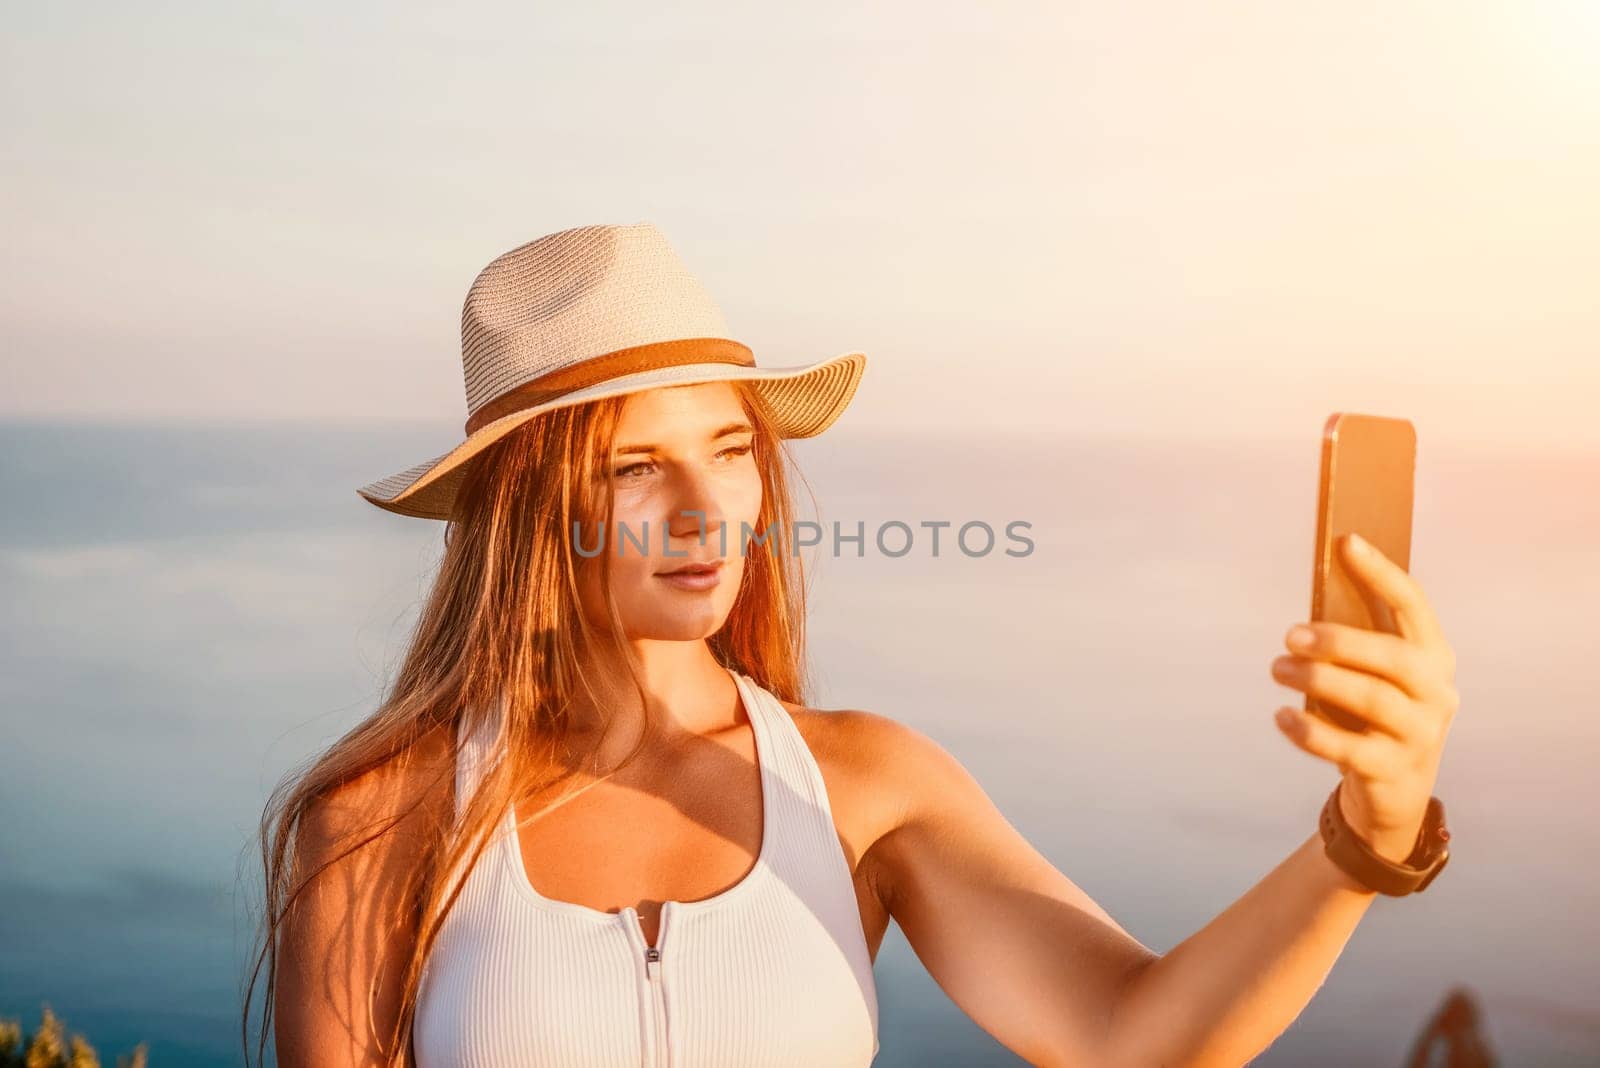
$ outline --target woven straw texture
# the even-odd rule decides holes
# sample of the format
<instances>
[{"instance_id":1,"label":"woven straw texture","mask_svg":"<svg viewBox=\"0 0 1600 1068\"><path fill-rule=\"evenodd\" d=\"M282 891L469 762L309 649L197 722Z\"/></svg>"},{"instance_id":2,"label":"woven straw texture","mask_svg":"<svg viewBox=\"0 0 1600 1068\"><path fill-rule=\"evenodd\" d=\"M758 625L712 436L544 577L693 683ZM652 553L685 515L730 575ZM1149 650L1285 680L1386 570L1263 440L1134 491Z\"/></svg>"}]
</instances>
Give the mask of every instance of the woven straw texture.
<instances>
[{"instance_id":1,"label":"woven straw texture","mask_svg":"<svg viewBox=\"0 0 1600 1068\"><path fill-rule=\"evenodd\" d=\"M462 361L468 417L503 394L536 379L608 353L647 344L695 338L731 338L723 314L704 287L681 262L660 230L648 222L625 226L585 226L544 236L499 256L480 272L469 290L461 315ZM402 515L442 520L452 519L456 492L468 460L527 420L552 409L651 388L738 379L751 381L773 408L782 438L817 436L837 419L855 394L867 360L861 352L846 352L812 364L777 369L724 363L679 364L619 376L504 415L478 428L453 450L361 487L357 493L376 506Z\"/></svg>"}]
</instances>

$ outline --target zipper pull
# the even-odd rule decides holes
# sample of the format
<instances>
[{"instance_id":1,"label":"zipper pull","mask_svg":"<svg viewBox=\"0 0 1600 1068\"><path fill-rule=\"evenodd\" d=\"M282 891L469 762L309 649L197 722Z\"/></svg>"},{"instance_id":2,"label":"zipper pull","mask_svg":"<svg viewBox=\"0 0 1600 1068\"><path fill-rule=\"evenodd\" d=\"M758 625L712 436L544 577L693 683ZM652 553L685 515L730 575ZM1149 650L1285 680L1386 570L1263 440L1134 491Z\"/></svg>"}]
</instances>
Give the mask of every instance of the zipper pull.
<instances>
[{"instance_id":1,"label":"zipper pull","mask_svg":"<svg viewBox=\"0 0 1600 1068\"><path fill-rule=\"evenodd\" d=\"M661 954L659 948L652 946L648 946L645 957L646 961L647 976L654 981L659 975Z\"/></svg>"}]
</instances>

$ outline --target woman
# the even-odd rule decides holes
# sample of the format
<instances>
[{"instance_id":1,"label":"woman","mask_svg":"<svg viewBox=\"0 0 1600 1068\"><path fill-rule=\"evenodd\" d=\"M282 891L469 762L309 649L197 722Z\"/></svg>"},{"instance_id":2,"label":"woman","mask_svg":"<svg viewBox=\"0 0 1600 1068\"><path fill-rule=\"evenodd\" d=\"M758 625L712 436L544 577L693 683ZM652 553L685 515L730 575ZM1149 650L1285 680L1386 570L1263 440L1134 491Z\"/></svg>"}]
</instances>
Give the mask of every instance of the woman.
<instances>
[{"instance_id":1,"label":"woman","mask_svg":"<svg viewBox=\"0 0 1600 1068\"><path fill-rule=\"evenodd\" d=\"M1029 1062L1046 1065L1242 1064L1271 1042L1309 1001L1376 893L1400 893L1441 864L1439 813L1429 798L1455 703L1453 657L1416 582L1381 555L1347 550L1348 569L1395 610L1401 635L1310 624L1313 642L1274 663L1275 678L1360 714L1373 728L1359 735L1284 708L1278 725L1296 745L1339 766L1343 776L1318 831L1226 912L1165 955L1145 948L1016 832L955 758L918 731L868 711L806 708L804 600L780 441L822 433L852 399L865 359L851 352L801 368L760 368L652 224L562 230L499 256L472 283L462 320L469 419L461 446L359 491L386 511L447 520L444 558L394 687L378 711L275 795L266 819L268 1007L281 1065L863 1065L879 1050L872 961L892 916L939 985L981 1026Z\"/></svg>"}]
</instances>

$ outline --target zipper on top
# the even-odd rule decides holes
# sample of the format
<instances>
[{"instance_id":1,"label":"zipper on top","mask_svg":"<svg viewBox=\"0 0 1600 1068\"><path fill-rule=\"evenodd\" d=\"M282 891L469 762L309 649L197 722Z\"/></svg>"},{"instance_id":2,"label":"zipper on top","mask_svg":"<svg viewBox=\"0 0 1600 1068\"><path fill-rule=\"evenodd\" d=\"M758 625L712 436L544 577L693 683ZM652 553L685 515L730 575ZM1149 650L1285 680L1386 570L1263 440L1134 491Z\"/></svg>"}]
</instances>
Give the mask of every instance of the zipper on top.
<instances>
[{"instance_id":1,"label":"zipper on top","mask_svg":"<svg viewBox=\"0 0 1600 1068\"><path fill-rule=\"evenodd\" d=\"M656 946L646 944L641 922L635 909L628 907L624 911L637 945L642 948L644 967L647 1004L640 1007L646 1015L645 1023L652 1038L643 1062L645 1068L672 1068L670 1052L662 965L662 952L669 927L673 902L667 902L663 905Z\"/></svg>"},{"instance_id":2,"label":"zipper on top","mask_svg":"<svg viewBox=\"0 0 1600 1068\"><path fill-rule=\"evenodd\" d=\"M655 1064L661 1068L670 1068L671 1060L667 1043L666 1018L663 983L660 972L660 950L656 947L649 947L646 956L646 965L648 981L650 987L655 1033Z\"/></svg>"}]
</instances>

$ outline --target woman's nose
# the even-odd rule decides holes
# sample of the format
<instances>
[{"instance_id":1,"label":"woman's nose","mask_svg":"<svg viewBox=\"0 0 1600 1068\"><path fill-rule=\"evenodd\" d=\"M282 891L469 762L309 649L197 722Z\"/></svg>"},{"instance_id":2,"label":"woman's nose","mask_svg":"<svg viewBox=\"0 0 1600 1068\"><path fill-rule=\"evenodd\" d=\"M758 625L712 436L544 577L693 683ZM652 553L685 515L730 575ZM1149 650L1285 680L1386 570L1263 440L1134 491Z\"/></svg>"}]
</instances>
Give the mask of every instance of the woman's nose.
<instances>
[{"instance_id":1,"label":"woman's nose","mask_svg":"<svg viewBox=\"0 0 1600 1068\"><path fill-rule=\"evenodd\" d=\"M687 472L676 481L676 490L670 501L671 511L667 519L667 528L672 538L711 539L724 522L724 510L715 486L710 480L695 472Z\"/></svg>"}]
</instances>

